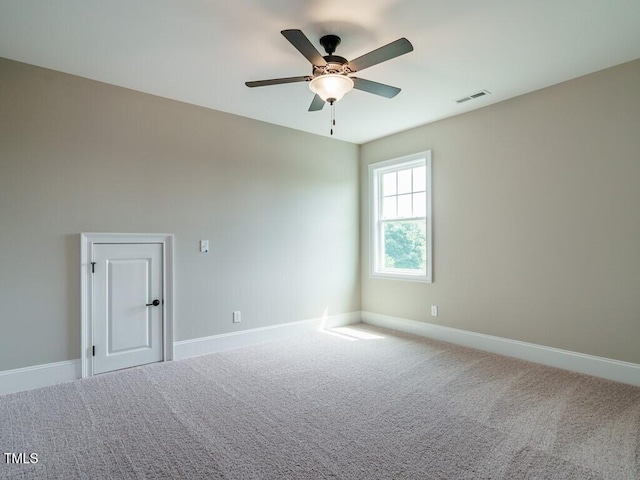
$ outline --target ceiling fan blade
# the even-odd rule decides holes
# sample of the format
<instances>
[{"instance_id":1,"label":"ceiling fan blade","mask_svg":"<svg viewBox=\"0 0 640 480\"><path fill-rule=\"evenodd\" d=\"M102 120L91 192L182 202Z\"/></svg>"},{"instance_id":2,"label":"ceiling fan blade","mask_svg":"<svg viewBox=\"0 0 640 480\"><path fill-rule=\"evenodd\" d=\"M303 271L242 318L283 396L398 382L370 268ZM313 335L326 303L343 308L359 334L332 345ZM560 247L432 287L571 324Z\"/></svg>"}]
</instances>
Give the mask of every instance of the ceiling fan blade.
<instances>
[{"instance_id":1,"label":"ceiling fan blade","mask_svg":"<svg viewBox=\"0 0 640 480\"><path fill-rule=\"evenodd\" d=\"M310 80L314 77L310 76L301 76L297 77L291 77L274 79L255 81L244 82L247 87L257 87L274 85L290 83L311 81Z\"/></svg>"},{"instance_id":2,"label":"ceiling fan blade","mask_svg":"<svg viewBox=\"0 0 640 480\"><path fill-rule=\"evenodd\" d=\"M321 66L326 66L326 61L301 30L293 29L281 31L282 35L308 60L312 65Z\"/></svg>"},{"instance_id":3,"label":"ceiling fan blade","mask_svg":"<svg viewBox=\"0 0 640 480\"><path fill-rule=\"evenodd\" d=\"M323 109L325 102L320 96L316 94L313 99L309 108L308 111L318 111Z\"/></svg>"},{"instance_id":4,"label":"ceiling fan blade","mask_svg":"<svg viewBox=\"0 0 640 480\"><path fill-rule=\"evenodd\" d=\"M388 98L392 98L396 96L402 89L395 87L380 83L360 78L354 77L350 77L354 82L354 88L370 93Z\"/></svg>"},{"instance_id":5,"label":"ceiling fan blade","mask_svg":"<svg viewBox=\"0 0 640 480\"><path fill-rule=\"evenodd\" d=\"M349 66L353 72L360 71L364 69L413 51L413 45L405 38L401 38L397 40L370 52L359 57L349 62Z\"/></svg>"}]
</instances>

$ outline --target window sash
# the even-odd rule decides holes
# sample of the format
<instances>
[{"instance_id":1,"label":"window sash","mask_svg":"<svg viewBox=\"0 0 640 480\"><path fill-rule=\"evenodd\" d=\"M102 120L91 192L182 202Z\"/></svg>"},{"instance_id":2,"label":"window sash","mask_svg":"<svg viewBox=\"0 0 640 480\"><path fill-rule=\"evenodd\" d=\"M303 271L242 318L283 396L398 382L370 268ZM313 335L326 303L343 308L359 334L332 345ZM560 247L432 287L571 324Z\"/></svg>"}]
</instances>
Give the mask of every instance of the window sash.
<instances>
[{"instance_id":1,"label":"window sash","mask_svg":"<svg viewBox=\"0 0 640 480\"><path fill-rule=\"evenodd\" d=\"M385 244L385 225L389 224L419 222L425 222L425 244L426 242L425 249L429 248L428 242L427 223L427 219L426 215L421 217L417 217L397 219L387 219L378 221L377 236L379 244L377 251L377 271L387 273L415 276L426 276L429 267L428 258L424 268L418 268L414 269L395 267L385 267L385 260L386 253Z\"/></svg>"}]
</instances>

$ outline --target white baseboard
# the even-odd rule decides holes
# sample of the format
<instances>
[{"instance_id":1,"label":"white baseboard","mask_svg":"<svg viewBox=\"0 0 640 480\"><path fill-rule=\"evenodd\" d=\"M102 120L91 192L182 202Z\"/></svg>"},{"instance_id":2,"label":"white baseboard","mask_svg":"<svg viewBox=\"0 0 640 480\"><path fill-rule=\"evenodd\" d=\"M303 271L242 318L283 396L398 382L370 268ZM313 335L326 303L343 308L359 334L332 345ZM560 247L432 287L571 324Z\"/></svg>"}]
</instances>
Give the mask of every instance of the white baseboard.
<instances>
[{"instance_id":1,"label":"white baseboard","mask_svg":"<svg viewBox=\"0 0 640 480\"><path fill-rule=\"evenodd\" d=\"M516 358L554 367L633 385L640 386L640 365L636 364L529 343L442 326L363 311L361 314L363 323L430 338Z\"/></svg>"},{"instance_id":2,"label":"white baseboard","mask_svg":"<svg viewBox=\"0 0 640 480\"><path fill-rule=\"evenodd\" d=\"M174 360L176 360L228 350L282 338L293 335L302 334L320 329L336 327L361 323L360 311L334 315L327 317L287 323L206 337L174 342Z\"/></svg>"},{"instance_id":3,"label":"white baseboard","mask_svg":"<svg viewBox=\"0 0 640 480\"><path fill-rule=\"evenodd\" d=\"M174 360L211 353L254 344L320 329L360 323L360 311L350 313L334 315L329 317L288 323L208 337L193 339L174 343ZM18 392L58 384L82 378L80 359L71 360L16 369L12 370L0 371L0 395Z\"/></svg>"},{"instance_id":4,"label":"white baseboard","mask_svg":"<svg viewBox=\"0 0 640 480\"><path fill-rule=\"evenodd\" d=\"M0 371L0 395L33 389L57 384L75 380L81 377L81 367L79 359L71 360L33 366L4 371Z\"/></svg>"},{"instance_id":5,"label":"white baseboard","mask_svg":"<svg viewBox=\"0 0 640 480\"><path fill-rule=\"evenodd\" d=\"M362 311L335 315L329 317L295 322L182 341L174 342L174 360L227 350L313 331L320 329L356 324L360 322L491 352L580 373L591 375L619 382L640 386L640 365L636 364L487 335L411 320ZM81 366L80 359L76 359L4 371L0 371L0 395L38 388L66 382L81 378Z\"/></svg>"}]
</instances>

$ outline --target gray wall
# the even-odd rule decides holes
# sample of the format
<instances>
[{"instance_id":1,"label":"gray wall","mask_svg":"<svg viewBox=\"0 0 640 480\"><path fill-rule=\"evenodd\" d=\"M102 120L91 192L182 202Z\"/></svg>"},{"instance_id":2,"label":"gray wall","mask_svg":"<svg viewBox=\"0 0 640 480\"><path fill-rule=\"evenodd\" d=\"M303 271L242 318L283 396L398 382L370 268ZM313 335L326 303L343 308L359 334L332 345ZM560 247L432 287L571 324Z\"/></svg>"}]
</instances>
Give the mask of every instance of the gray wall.
<instances>
[{"instance_id":1,"label":"gray wall","mask_svg":"<svg viewBox=\"0 0 640 480\"><path fill-rule=\"evenodd\" d=\"M0 58L0 370L80 358L79 232L155 232L176 234L176 280L175 341L360 310L358 211L358 146L349 144L22 64ZM197 252L199 239L211 240L211 252L205 255ZM231 324L232 310L242 310L242 324Z\"/></svg>"},{"instance_id":2,"label":"gray wall","mask_svg":"<svg viewBox=\"0 0 640 480\"><path fill-rule=\"evenodd\" d=\"M79 232L159 232L176 234L176 341L351 311L364 310L612 358L640 363L640 207L640 60L361 146L361 240L358 246L358 146L348 144L30 66L0 58L0 370L78 358L80 339L79 276ZM426 149L434 153L434 284L369 279L367 164ZM199 239L210 239L212 252L205 256L197 252ZM231 324L231 310L243 310L242 324ZM431 303L440 306L439 317L428 315ZM361 246L362 290L358 283Z\"/></svg>"},{"instance_id":3,"label":"gray wall","mask_svg":"<svg viewBox=\"0 0 640 480\"><path fill-rule=\"evenodd\" d=\"M416 320L632 362L640 363L640 115L640 64L638 60L465 114L365 144L361 148L361 221L362 309L366 311ZM434 284L422 284L369 278L369 226L367 164L431 148L433 156L434 258ZM429 305L439 305L439 317L430 317Z\"/></svg>"}]
</instances>

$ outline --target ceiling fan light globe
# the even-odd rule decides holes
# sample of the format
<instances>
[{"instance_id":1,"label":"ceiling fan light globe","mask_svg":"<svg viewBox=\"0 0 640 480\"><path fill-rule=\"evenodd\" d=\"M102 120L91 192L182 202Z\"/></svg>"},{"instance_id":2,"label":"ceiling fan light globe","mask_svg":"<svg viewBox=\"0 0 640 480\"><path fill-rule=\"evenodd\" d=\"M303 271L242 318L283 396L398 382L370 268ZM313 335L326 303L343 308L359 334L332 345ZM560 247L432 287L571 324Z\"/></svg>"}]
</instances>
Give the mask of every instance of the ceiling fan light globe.
<instances>
[{"instance_id":1,"label":"ceiling fan light globe","mask_svg":"<svg viewBox=\"0 0 640 480\"><path fill-rule=\"evenodd\" d=\"M338 74L326 74L315 77L311 80L309 86L311 90L325 101L338 101L348 92L353 88L354 84L353 80L346 75Z\"/></svg>"}]
</instances>

